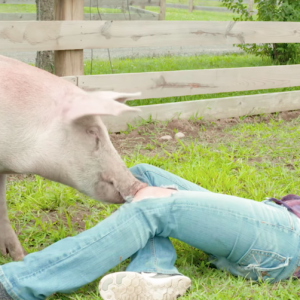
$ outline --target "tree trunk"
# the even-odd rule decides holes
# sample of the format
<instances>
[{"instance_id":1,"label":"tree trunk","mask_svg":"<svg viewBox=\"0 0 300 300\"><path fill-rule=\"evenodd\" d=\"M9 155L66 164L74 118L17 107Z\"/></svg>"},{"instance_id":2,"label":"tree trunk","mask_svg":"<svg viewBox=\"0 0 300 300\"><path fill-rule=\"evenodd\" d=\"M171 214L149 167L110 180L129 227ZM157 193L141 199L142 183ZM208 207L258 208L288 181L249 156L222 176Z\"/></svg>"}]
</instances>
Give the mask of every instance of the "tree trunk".
<instances>
[{"instance_id":1,"label":"tree trunk","mask_svg":"<svg viewBox=\"0 0 300 300\"><path fill-rule=\"evenodd\" d=\"M37 16L37 20L44 21L53 21L54 19L54 0L36 0ZM51 73L54 73L54 51L38 51L37 54L36 61L36 65L37 67L45 70Z\"/></svg>"}]
</instances>

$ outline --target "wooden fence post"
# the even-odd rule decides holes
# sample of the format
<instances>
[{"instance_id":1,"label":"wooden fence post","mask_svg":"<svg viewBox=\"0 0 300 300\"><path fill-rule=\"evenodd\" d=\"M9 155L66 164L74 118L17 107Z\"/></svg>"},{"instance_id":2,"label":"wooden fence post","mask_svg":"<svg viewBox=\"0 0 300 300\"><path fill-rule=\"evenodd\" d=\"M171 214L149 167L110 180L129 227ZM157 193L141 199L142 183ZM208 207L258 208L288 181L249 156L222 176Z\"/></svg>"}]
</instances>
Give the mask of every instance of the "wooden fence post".
<instances>
[{"instance_id":1,"label":"wooden fence post","mask_svg":"<svg viewBox=\"0 0 300 300\"><path fill-rule=\"evenodd\" d=\"M55 74L59 76L84 75L83 68L83 50L67 50L65 51L55 51ZM84 20L84 0L55 0L55 20Z\"/></svg>"},{"instance_id":2,"label":"wooden fence post","mask_svg":"<svg viewBox=\"0 0 300 300\"><path fill-rule=\"evenodd\" d=\"M189 0L189 12L192 13L193 11L193 0Z\"/></svg>"},{"instance_id":3,"label":"wooden fence post","mask_svg":"<svg viewBox=\"0 0 300 300\"><path fill-rule=\"evenodd\" d=\"M249 0L248 5L248 12L251 17L253 14L253 12L254 0Z\"/></svg>"},{"instance_id":4,"label":"wooden fence post","mask_svg":"<svg viewBox=\"0 0 300 300\"><path fill-rule=\"evenodd\" d=\"M166 0L160 0L160 9L159 20L165 20L166 10Z\"/></svg>"}]
</instances>

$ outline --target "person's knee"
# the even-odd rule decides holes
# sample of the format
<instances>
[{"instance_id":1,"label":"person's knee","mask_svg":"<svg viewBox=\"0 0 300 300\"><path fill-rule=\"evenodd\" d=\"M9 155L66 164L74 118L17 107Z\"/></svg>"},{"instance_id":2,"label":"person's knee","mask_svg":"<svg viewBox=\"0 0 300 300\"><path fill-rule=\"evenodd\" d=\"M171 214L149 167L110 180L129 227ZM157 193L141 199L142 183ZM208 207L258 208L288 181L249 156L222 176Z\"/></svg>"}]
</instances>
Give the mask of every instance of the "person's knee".
<instances>
[{"instance_id":1,"label":"person's knee","mask_svg":"<svg viewBox=\"0 0 300 300\"><path fill-rule=\"evenodd\" d=\"M129 169L132 173L138 172L142 172L146 171L150 168L154 166L145 163L141 163L139 164L138 164L134 166Z\"/></svg>"},{"instance_id":2,"label":"person's knee","mask_svg":"<svg viewBox=\"0 0 300 300\"><path fill-rule=\"evenodd\" d=\"M140 181L148 183L147 180L146 176L145 178L145 173L149 170L156 167L154 167L150 165L145 163L141 163L134 166L129 169L133 176L140 180Z\"/></svg>"}]
</instances>

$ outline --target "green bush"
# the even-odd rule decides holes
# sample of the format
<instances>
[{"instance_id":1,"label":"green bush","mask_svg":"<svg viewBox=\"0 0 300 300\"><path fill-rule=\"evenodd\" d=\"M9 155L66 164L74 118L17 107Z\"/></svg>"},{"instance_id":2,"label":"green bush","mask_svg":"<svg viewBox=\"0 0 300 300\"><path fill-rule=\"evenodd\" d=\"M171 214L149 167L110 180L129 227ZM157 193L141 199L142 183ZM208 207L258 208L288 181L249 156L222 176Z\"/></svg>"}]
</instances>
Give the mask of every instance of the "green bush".
<instances>
[{"instance_id":1,"label":"green bush","mask_svg":"<svg viewBox=\"0 0 300 300\"><path fill-rule=\"evenodd\" d=\"M254 0L254 2L258 11L257 15L253 15L249 13L247 4L244 4L242 0L220 0L225 7L239 14L239 17L234 18L235 21L279 21L300 22L300 5L298 0ZM299 62L300 48L300 43L295 43L291 44L285 43L277 43L273 44L253 44L237 45L247 53L256 55L257 56L266 56L271 58L275 64L293 64Z\"/></svg>"}]
</instances>

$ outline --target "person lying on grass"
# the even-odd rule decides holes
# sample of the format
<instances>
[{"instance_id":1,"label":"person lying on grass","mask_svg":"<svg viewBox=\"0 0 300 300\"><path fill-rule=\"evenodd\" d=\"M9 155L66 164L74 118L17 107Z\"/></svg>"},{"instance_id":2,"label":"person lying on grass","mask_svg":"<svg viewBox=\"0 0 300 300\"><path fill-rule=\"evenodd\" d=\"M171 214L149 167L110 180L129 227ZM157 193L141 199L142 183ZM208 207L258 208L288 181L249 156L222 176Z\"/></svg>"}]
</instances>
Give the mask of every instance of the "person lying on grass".
<instances>
[{"instance_id":1,"label":"person lying on grass","mask_svg":"<svg viewBox=\"0 0 300 300\"><path fill-rule=\"evenodd\" d=\"M254 280L266 280L274 282L297 276L300 263L300 223L296 209L297 199L283 202L274 199L260 202L237 197L209 192L203 188L172 174L150 165L140 164L130 169L134 176L150 186L139 191L131 203L124 204L117 211L94 227L74 237L68 237L40 251L27 255L22 262L7 263L0 268L0 300L17 299L27 300L44 299L55 292L68 293L72 292L96 279L127 258L132 257L126 272L112 273L102 278L99 287L103 300L128 299L133 300L153 299L157 300L174 299L184 294L191 284L191 280L179 272L175 266L176 254L169 237L177 239L210 254L210 259L217 268L226 270L235 275Z\"/></svg>"}]
</instances>

